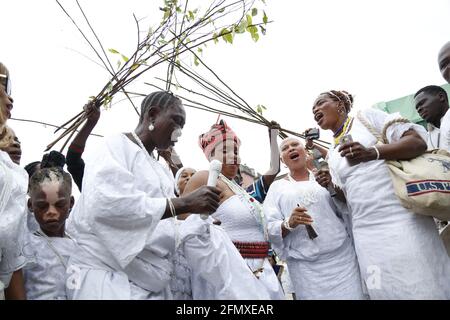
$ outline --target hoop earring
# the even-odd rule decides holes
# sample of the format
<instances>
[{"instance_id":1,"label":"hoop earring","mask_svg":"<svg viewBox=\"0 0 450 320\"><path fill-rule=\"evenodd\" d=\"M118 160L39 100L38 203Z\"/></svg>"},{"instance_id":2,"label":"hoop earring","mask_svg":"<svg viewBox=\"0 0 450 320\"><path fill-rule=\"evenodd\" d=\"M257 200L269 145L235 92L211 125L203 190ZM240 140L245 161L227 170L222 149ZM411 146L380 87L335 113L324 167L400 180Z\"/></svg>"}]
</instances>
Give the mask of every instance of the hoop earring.
<instances>
[{"instance_id":1,"label":"hoop earring","mask_svg":"<svg viewBox=\"0 0 450 320\"><path fill-rule=\"evenodd\" d=\"M150 130L148 131L153 131L154 130L154 126L153 123L151 123L148 128Z\"/></svg>"}]
</instances>

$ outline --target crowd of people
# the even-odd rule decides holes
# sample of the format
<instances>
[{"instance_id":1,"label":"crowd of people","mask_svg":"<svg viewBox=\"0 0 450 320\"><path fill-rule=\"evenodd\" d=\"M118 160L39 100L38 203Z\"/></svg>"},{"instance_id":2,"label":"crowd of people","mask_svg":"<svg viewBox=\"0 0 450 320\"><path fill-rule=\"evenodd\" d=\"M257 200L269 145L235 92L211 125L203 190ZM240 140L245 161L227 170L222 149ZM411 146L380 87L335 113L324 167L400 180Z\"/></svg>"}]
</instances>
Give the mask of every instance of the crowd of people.
<instances>
[{"instance_id":1,"label":"crowd of people","mask_svg":"<svg viewBox=\"0 0 450 320\"><path fill-rule=\"evenodd\" d=\"M448 222L413 212L402 205L395 193L387 161L413 159L432 149L450 150L450 115L447 92L439 86L431 85L418 90L414 97L414 107L429 127L398 120L399 116L368 108L353 114L353 95L345 91L331 90L319 94L313 105L312 114L320 129L332 131L333 140L328 151L309 138L304 142L293 136L277 142L279 125L273 121L269 126L270 169L245 189L239 177L241 141L237 135L224 120L219 121L198 138L198 145L209 162L220 162L221 170L213 186L210 182L211 170L184 166L174 148L186 121L186 113L181 100L170 92L158 91L150 94L142 101L140 118L134 131L106 137L85 164L82 157L86 141L100 117L100 106L92 101L85 106L87 121L72 142L66 155L54 151L21 168L21 143L9 125L13 104L9 70L0 62L0 299L129 299L222 300L341 299L450 299L450 251ZM444 79L450 83L450 41L438 53L438 65ZM385 133L385 143L380 145L373 131ZM73 181L81 192L77 201L72 195ZM289 172L280 177L280 161Z\"/></svg>"}]
</instances>

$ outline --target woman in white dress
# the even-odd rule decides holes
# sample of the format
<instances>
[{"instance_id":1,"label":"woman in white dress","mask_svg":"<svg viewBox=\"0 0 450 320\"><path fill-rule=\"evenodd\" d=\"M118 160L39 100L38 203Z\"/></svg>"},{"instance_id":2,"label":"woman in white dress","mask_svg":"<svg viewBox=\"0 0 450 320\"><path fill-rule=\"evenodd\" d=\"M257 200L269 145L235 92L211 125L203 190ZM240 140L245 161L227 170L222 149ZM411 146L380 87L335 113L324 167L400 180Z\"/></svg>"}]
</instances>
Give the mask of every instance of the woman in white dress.
<instances>
[{"instance_id":1,"label":"woman in white dress","mask_svg":"<svg viewBox=\"0 0 450 320\"><path fill-rule=\"evenodd\" d=\"M240 141L233 131L222 120L221 123L214 125L211 130L200 137L200 145L209 161L216 159L222 163L222 170L217 183L217 188L221 190L220 199L220 205L212 216L221 221L221 225L235 245L259 282L269 295L270 299L284 299L282 288L268 259L269 247L269 242L266 219L263 213L261 204L251 196L233 180L237 174L240 162L239 153ZM207 184L208 171L198 171L190 180L185 189L185 195Z\"/></svg>"},{"instance_id":2,"label":"woman in white dress","mask_svg":"<svg viewBox=\"0 0 450 320\"><path fill-rule=\"evenodd\" d=\"M343 222L337 215L336 208L327 190L323 188L316 182L313 174L307 169L306 152L300 141L295 138L287 138L281 143L280 148L282 162L288 167L289 173L286 178L274 182L270 188L264 204L264 212L268 220L270 240L274 249L282 259L286 260L297 299L363 299L362 289L359 270L353 244ZM311 239L305 227L312 225L318 237Z\"/></svg>"},{"instance_id":3,"label":"woman in white dress","mask_svg":"<svg viewBox=\"0 0 450 320\"><path fill-rule=\"evenodd\" d=\"M170 284L173 300L243 300L270 299L269 295L264 289L248 267L226 232L219 226L221 222L210 217L205 220L199 218L198 215L182 214L172 220L176 240L175 251L172 257L173 267L173 273ZM182 197L187 183L196 171L191 168L182 167L175 176L175 192Z\"/></svg>"},{"instance_id":4,"label":"woman in white dress","mask_svg":"<svg viewBox=\"0 0 450 320\"><path fill-rule=\"evenodd\" d=\"M345 195L352 219L353 238L363 280L366 285L371 299L450 299L450 261L431 217L415 214L404 208L396 197L388 168L383 160L411 159L425 152L427 146L425 141L426 133L422 127L411 123L395 123L387 129L388 144L374 147L377 140L360 120L349 115L353 102L352 96L346 92L332 90L319 95L314 104L313 109L314 119L323 130L332 130L334 134L334 143L330 149L328 161L333 182L340 189L338 193ZM398 114L389 114L373 109L366 109L360 114L370 125L380 132L389 121L398 117ZM318 177L318 182L325 186L329 183L329 178L323 171Z\"/></svg>"}]
</instances>

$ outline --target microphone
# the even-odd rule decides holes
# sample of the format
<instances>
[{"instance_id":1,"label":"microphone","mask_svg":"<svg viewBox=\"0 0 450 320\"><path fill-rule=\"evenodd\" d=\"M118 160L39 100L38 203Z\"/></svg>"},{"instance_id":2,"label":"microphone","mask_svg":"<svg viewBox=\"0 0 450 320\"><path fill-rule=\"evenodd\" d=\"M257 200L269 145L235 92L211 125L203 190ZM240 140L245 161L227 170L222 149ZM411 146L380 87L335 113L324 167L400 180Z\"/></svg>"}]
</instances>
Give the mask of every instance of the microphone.
<instances>
[{"instance_id":1,"label":"microphone","mask_svg":"<svg viewBox=\"0 0 450 320\"><path fill-rule=\"evenodd\" d=\"M222 163L215 159L210 162L209 173L208 177L207 186L211 186L215 187L216 186L218 177L222 169ZM201 219L205 220L209 218L209 214L201 214Z\"/></svg>"}]
</instances>

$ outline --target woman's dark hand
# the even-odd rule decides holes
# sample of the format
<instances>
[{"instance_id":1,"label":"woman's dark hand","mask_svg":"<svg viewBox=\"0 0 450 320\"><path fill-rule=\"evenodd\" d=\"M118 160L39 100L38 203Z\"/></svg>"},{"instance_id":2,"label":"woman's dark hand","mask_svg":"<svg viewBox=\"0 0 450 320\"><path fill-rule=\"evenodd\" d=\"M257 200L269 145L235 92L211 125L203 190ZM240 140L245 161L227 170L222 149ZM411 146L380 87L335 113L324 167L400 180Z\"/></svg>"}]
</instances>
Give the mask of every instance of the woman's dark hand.
<instances>
[{"instance_id":1,"label":"woman's dark hand","mask_svg":"<svg viewBox=\"0 0 450 320\"><path fill-rule=\"evenodd\" d=\"M338 151L340 152L341 156L346 158L353 164L358 164L362 162L367 162L372 160L376 160L377 154L374 148L367 148L358 142L348 142L339 147Z\"/></svg>"},{"instance_id":2,"label":"woman's dark hand","mask_svg":"<svg viewBox=\"0 0 450 320\"><path fill-rule=\"evenodd\" d=\"M280 124L279 124L275 121L271 121L269 125L269 133L271 129L273 129L280 130L281 128Z\"/></svg>"},{"instance_id":3,"label":"woman's dark hand","mask_svg":"<svg viewBox=\"0 0 450 320\"><path fill-rule=\"evenodd\" d=\"M87 103L83 108L87 116L87 120L89 123L96 124L98 121L100 117L100 109L95 102L91 101L92 102Z\"/></svg>"},{"instance_id":4,"label":"woman's dark hand","mask_svg":"<svg viewBox=\"0 0 450 320\"><path fill-rule=\"evenodd\" d=\"M304 133L305 139L305 148L309 150L314 148L314 144L313 139L312 139L309 137L307 135L308 132L314 128L309 128L307 129L306 129Z\"/></svg>"},{"instance_id":5,"label":"woman's dark hand","mask_svg":"<svg viewBox=\"0 0 450 320\"><path fill-rule=\"evenodd\" d=\"M210 214L215 212L219 206L220 196L219 198L221 192L218 188L209 186L203 186L179 199L184 201L185 208L185 212L196 213L205 213Z\"/></svg>"}]
</instances>

